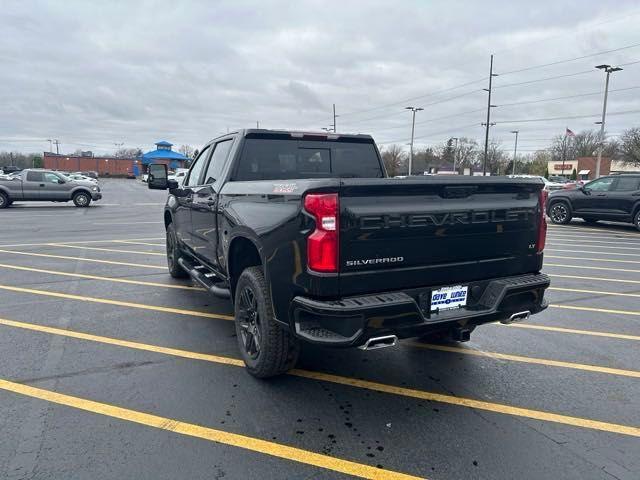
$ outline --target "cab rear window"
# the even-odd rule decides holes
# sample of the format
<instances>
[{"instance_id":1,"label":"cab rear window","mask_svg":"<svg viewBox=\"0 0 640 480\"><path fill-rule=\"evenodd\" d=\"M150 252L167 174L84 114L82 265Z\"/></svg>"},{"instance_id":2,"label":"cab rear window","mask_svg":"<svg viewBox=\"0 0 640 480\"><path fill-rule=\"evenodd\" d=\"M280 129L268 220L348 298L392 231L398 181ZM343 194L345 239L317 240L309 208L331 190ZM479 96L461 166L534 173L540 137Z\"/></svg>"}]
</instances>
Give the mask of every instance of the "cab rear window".
<instances>
[{"instance_id":1,"label":"cab rear window","mask_svg":"<svg viewBox=\"0 0 640 480\"><path fill-rule=\"evenodd\" d=\"M343 142L325 142L314 140L294 140L255 138L247 138L240 159L232 179L238 181L299 179L336 177L355 178L380 178L384 176L377 152L373 144L369 143Z\"/></svg>"}]
</instances>

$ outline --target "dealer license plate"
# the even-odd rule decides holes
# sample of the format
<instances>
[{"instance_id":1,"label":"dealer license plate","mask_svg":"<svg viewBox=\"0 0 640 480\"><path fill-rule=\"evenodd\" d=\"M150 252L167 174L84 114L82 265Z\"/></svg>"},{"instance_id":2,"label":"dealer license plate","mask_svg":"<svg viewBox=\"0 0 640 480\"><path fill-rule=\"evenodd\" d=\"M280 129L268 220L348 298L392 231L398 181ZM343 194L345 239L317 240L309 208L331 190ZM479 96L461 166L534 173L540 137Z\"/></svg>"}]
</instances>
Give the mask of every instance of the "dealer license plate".
<instances>
[{"instance_id":1,"label":"dealer license plate","mask_svg":"<svg viewBox=\"0 0 640 480\"><path fill-rule=\"evenodd\" d=\"M468 286L451 286L432 291L431 296L431 311L453 309L465 306L467 301Z\"/></svg>"}]
</instances>

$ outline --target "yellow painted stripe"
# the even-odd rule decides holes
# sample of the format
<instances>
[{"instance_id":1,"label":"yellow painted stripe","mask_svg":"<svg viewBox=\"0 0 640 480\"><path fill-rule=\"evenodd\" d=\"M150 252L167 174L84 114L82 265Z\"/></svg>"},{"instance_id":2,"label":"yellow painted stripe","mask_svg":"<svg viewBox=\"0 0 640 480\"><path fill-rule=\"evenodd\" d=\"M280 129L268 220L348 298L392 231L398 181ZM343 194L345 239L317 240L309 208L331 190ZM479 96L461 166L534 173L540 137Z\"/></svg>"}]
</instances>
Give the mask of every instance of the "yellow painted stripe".
<instances>
[{"instance_id":1,"label":"yellow painted stripe","mask_svg":"<svg viewBox=\"0 0 640 480\"><path fill-rule=\"evenodd\" d=\"M629 242L622 240L615 241L599 240L591 240L582 238L578 238L566 237L555 236L549 238L550 244L554 244L556 240L560 241L557 243L564 242L570 242L574 241L579 244L593 244L616 245L620 245L631 246L626 248L633 248L632 246L639 246L640 243L636 242ZM595 246L601 246L599 245L592 245Z\"/></svg>"},{"instance_id":2,"label":"yellow painted stripe","mask_svg":"<svg viewBox=\"0 0 640 480\"><path fill-rule=\"evenodd\" d=\"M415 342L410 342L410 346L432 350L491 358L492 359L504 360L524 363L557 367L567 368L592 372L640 378L640 371L613 368L594 365L560 361L548 359L508 354L463 348L444 345L426 344Z\"/></svg>"},{"instance_id":3,"label":"yellow painted stripe","mask_svg":"<svg viewBox=\"0 0 640 480\"><path fill-rule=\"evenodd\" d=\"M152 282L102 276L91 275L75 273L49 270L14 265L0 264L0 268L10 269L48 274L93 280L105 281L137 285L160 287L175 289L180 289L196 291L204 291L204 289L199 287L184 285L167 284L163 283Z\"/></svg>"},{"instance_id":4,"label":"yellow painted stripe","mask_svg":"<svg viewBox=\"0 0 640 480\"><path fill-rule=\"evenodd\" d=\"M225 320L234 320L234 316L198 311L151 305L128 302L101 298L82 296L41 290L10 286L0 285L0 290L4 290L52 297L73 300L113 305L132 308L169 313L192 316Z\"/></svg>"},{"instance_id":5,"label":"yellow painted stripe","mask_svg":"<svg viewBox=\"0 0 640 480\"><path fill-rule=\"evenodd\" d=\"M636 264L640 264L640 261L627 260L613 259L596 259L583 257L567 256L560 256L546 255L545 253L545 258L550 258L568 260L566 259L575 260L585 261L592 262L604 262L617 263Z\"/></svg>"},{"instance_id":6,"label":"yellow painted stripe","mask_svg":"<svg viewBox=\"0 0 640 480\"><path fill-rule=\"evenodd\" d=\"M38 253L17 251L13 250L0 249L0 253L8 253L18 255L52 258L85 262L100 263L104 264L128 266L152 269L157 270L166 270L167 266L141 264L128 262L114 261L98 259L93 259L89 258L68 256Z\"/></svg>"},{"instance_id":7,"label":"yellow painted stripe","mask_svg":"<svg viewBox=\"0 0 640 480\"><path fill-rule=\"evenodd\" d=\"M554 252L580 253L599 255L621 256L625 256L638 257L638 253L603 252L593 251L586 251L569 249L565 249L545 248L545 252L551 251ZM589 260L588 258L585 260Z\"/></svg>"},{"instance_id":8,"label":"yellow painted stripe","mask_svg":"<svg viewBox=\"0 0 640 480\"><path fill-rule=\"evenodd\" d=\"M605 267L601 267L581 265L556 264L545 262L543 267L561 267L575 269L588 269L597 270L612 271L621 272L640 273L640 270L626 269L621 268Z\"/></svg>"},{"instance_id":9,"label":"yellow painted stripe","mask_svg":"<svg viewBox=\"0 0 640 480\"><path fill-rule=\"evenodd\" d=\"M116 243L129 244L137 245L154 246L160 246L164 247L167 245L163 243L152 243L135 241L115 240Z\"/></svg>"},{"instance_id":10,"label":"yellow painted stripe","mask_svg":"<svg viewBox=\"0 0 640 480\"><path fill-rule=\"evenodd\" d=\"M591 244L586 244L564 243L552 241L547 241L546 246L563 246L585 248L600 248L610 250L632 250L637 251L635 250L640 250L640 247L631 247L617 246L620 244L617 242L606 242L616 245L616 246L595 245Z\"/></svg>"},{"instance_id":11,"label":"yellow painted stripe","mask_svg":"<svg viewBox=\"0 0 640 480\"><path fill-rule=\"evenodd\" d=\"M108 240L102 239L100 240L76 241L61 241L56 243L73 244L84 244L107 243L112 243L120 241L118 240ZM16 244L10 244L0 245L0 248L11 247L41 246L45 246L49 243L20 243ZM145 237L141 238L121 239L124 240L164 240L164 237Z\"/></svg>"},{"instance_id":12,"label":"yellow painted stripe","mask_svg":"<svg viewBox=\"0 0 640 480\"><path fill-rule=\"evenodd\" d=\"M144 252L128 250L116 249L105 248L99 247L91 247L75 245L71 245L54 243L50 243L46 246L51 246L76 249L98 251L102 251L120 253L129 253L139 255L144 255L165 256L165 253L149 252Z\"/></svg>"},{"instance_id":13,"label":"yellow painted stripe","mask_svg":"<svg viewBox=\"0 0 640 480\"><path fill-rule=\"evenodd\" d=\"M502 414L515 416L597 430L640 437L640 428L570 416L494 403L468 398L423 391L352 378L339 376L327 373L314 372L295 369L290 372L297 376L380 392L423 400L432 401Z\"/></svg>"},{"instance_id":14,"label":"yellow painted stripe","mask_svg":"<svg viewBox=\"0 0 640 480\"><path fill-rule=\"evenodd\" d=\"M590 336L605 337L607 338L636 341L640 341L640 336L597 331L573 329L560 327L545 326L541 325L525 324L517 323L519 324L511 324L507 327L516 328L529 329L555 332L559 333L576 334ZM503 324L492 324L501 326Z\"/></svg>"},{"instance_id":15,"label":"yellow painted stripe","mask_svg":"<svg viewBox=\"0 0 640 480\"><path fill-rule=\"evenodd\" d=\"M636 316L640 315L640 311L619 310L598 308L590 307L577 306L573 305L568 305L550 304L549 307L554 308L573 310L586 311L592 312L613 314L628 315Z\"/></svg>"},{"instance_id":16,"label":"yellow painted stripe","mask_svg":"<svg viewBox=\"0 0 640 480\"><path fill-rule=\"evenodd\" d=\"M419 477L382 469L289 446L282 444L202 426L104 403L0 379L0 389L14 393L100 415L192 437L222 444L287 460L317 467L365 479L400 480L418 479Z\"/></svg>"},{"instance_id":17,"label":"yellow painted stripe","mask_svg":"<svg viewBox=\"0 0 640 480\"><path fill-rule=\"evenodd\" d=\"M571 275L551 274L547 273L548 276L556 278L576 279L587 280L592 280L600 282L612 282L621 283L640 284L640 280L617 279L611 278L600 277L582 276Z\"/></svg>"},{"instance_id":18,"label":"yellow painted stripe","mask_svg":"<svg viewBox=\"0 0 640 480\"><path fill-rule=\"evenodd\" d=\"M600 295L621 296L628 297L632 297L639 298L640 294L630 293L617 292L601 291L582 289L567 288L561 287L550 287L549 290L569 292L584 293Z\"/></svg>"},{"instance_id":19,"label":"yellow painted stripe","mask_svg":"<svg viewBox=\"0 0 640 480\"><path fill-rule=\"evenodd\" d=\"M551 230L556 230L560 233L562 230L570 232L576 232L580 233L585 231L602 233L603 234L612 234L626 236L636 237L639 235L630 231L622 231L608 230L604 228L577 227L572 227L562 226L550 224L548 227Z\"/></svg>"},{"instance_id":20,"label":"yellow painted stripe","mask_svg":"<svg viewBox=\"0 0 640 480\"><path fill-rule=\"evenodd\" d=\"M640 436L640 428L535 410L467 398L424 391L325 373L298 369L293 369L287 373L295 376L400 396L437 402L498 413L598 430L628 435ZM86 340L176 356L201 360L233 366L243 366L242 362L236 359L169 348L126 341L55 328L0 319L0 324L10 326Z\"/></svg>"}]
</instances>

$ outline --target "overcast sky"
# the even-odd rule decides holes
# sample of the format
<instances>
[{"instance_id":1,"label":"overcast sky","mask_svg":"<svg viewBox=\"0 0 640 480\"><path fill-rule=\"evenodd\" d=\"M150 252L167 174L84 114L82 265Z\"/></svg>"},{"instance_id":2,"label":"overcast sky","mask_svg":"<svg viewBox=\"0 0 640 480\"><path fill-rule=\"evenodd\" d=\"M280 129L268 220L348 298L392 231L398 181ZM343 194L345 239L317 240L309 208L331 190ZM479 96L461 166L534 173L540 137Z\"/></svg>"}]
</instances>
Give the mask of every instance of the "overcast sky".
<instances>
[{"instance_id":1,"label":"overcast sky","mask_svg":"<svg viewBox=\"0 0 640 480\"><path fill-rule=\"evenodd\" d=\"M512 129L519 129L522 152L545 146L553 135L564 132L566 126L575 131L594 127L596 117L508 123L512 121L601 114L604 74L592 68L599 63L625 64L624 71L612 74L607 130L613 135L640 123L640 87L640 67L640 4L636 1L607 1L463 2L401 1L233 1L225 2L127 1L4 1L0 10L0 149L27 152L48 150L48 138L60 139L62 154L79 148L101 153L115 150L114 142L149 150L158 139L197 146L230 129L260 126L266 128L319 129L332 124L331 107L336 103L338 131L369 133L380 143L408 143L411 125L407 104L425 108L417 114L416 144L439 144L452 136L482 139L490 53L495 53L495 88L491 136L512 149ZM507 72L615 49L619 51L514 73ZM508 85L576 73L576 75L519 85ZM506 104L566 97L576 97L517 105Z\"/></svg>"}]
</instances>

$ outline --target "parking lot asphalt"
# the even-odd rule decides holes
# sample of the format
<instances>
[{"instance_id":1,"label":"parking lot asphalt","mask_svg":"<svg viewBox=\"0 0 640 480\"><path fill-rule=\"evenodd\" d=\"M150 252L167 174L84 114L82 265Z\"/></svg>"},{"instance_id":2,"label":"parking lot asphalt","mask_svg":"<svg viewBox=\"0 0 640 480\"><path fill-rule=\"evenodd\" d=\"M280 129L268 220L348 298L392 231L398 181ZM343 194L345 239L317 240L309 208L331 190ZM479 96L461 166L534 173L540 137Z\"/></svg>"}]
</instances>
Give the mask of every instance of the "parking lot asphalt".
<instances>
[{"instance_id":1,"label":"parking lot asphalt","mask_svg":"<svg viewBox=\"0 0 640 480\"><path fill-rule=\"evenodd\" d=\"M172 280L166 269L162 212L166 193L150 191L137 180L104 180L104 199L83 210L66 204L18 204L0 213L0 478L15 479L177 479L427 478L432 479L640 479L640 233L631 226L607 224L586 227L582 222L549 227L544 271L552 277L548 310L514 326L488 325L477 329L467 344L436 344L407 340L392 348L367 352L306 346L297 369L277 379L261 381L248 376L239 360L230 303L210 296L187 281Z\"/></svg>"}]
</instances>

